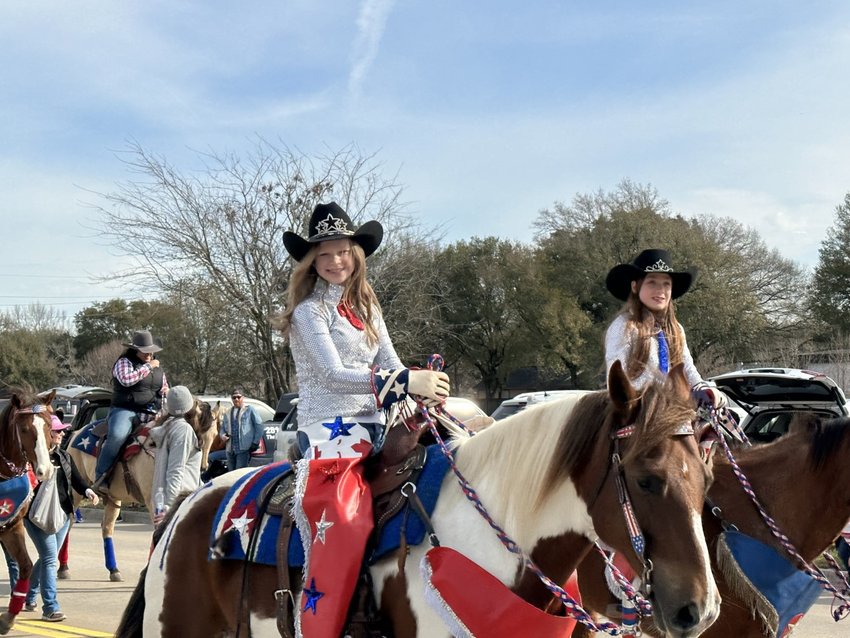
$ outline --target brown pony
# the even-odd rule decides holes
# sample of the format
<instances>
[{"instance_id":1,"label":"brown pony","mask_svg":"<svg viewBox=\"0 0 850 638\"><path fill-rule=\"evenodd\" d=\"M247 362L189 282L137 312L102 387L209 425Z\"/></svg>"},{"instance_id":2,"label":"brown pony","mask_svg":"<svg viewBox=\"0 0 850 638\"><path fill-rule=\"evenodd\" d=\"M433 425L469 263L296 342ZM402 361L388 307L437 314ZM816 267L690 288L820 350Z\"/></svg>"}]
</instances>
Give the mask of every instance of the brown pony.
<instances>
[{"instance_id":1,"label":"brown pony","mask_svg":"<svg viewBox=\"0 0 850 638\"><path fill-rule=\"evenodd\" d=\"M681 366L674 368L666 382L650 385L637 396L618 363L610 372L609 390L542 404L497 423L457 445L456 462L494 518L555 582L564 583L598 536L639 563L630 545L615 485L615 475L622 470L639 521L648 542L647 553L654 566L652 595L658 617L673 637L697 637L717 616L720 601L709 568L707 549L698 520L711 474L701 460L694 436L676 436L678 429L694 419L694 408ZM255 636L278 636L274 591L278 589L276 567L209 559L209 537L215 512L234 480L252 469L221 475L175 508L119 626L117 636L170 636L190 638L239 633ZM530 603L543 610L553 597L500 542L474 507L466 500L450 472L443 482L432 522L441 543L469 557ZM425 602L420 563L428 547L420 546L379 561L371 569L377 599L388 626L384 634L402 638L447 636L448 631L436 613ZM636 428L632 437L622 439L622 467L613 466L614 433L628 424ZM292 572L291 582L300 583L300 574Z\"/></svg>"},{"instance_id":2,"label":"brown pony","mask_svg":"<svg viewBox=\"0 0 850 638\"><path fill-rule=\"evenodd\" d=\"M816 417L795 419L788 434L769 444L735 451L735 457L761 503L805 560L811 562L829 547L850 517L850 500L847 493L850 477L850 418L822 421ZM769 634L756 612L757 606L750 600L744 600L740 589L731 585L717 565L716 551L721 525L717 517L706 509L703 514L703 526L711 551L713 568L722 597L721 614L717 621L704 635L710 637L760 638ZM737 527L741 532L773 546L784 555L782 547L771 533L739 483L722 451L717 451L714 463L714 482L709 491L709 500L720 509L722 518ZM601 561L591 554L579 567L579 582L583 599L589 608L609 614L616 602L609 594L603 578ZM587 635L582 628L573 634L577 637ZM653 627L646 627L648 633L659 635Z\"/></svg>"},{"instance_id":3,"label":"brown pony","mask_svg":"<svg viewBox=\"0 0 850 638\"><path fill-rule=\"evenodd\" d=\"M0 482L6 482L25 475L29 463L39 481L49 478L54 470L49 457L48 441L50 441L50 408L55 395L55 391L41 399L22 390L17 390L12 394L10 402L0 415ZM26 547L23 520L29 509L29 498L11 519L4 521L0 529L0 541L19 565L19 577L9 603L8 610L0 615L0 634L6 635L14 624L17 616L23 606L33 565ZM9 499L4 499L4 506L11 507Z\"/></svg>"},{"instance_id":4,"label":"brown pony","mask_svg":"<svg viewBox=\"0 0 850 638\"><path fill-rule=\"evenodd\" d=\"M142 451L126 462L126 470L120 462L114 470L109 485L109 496L104 498L104 511L101 526L102 537L104 541L105 564L109 572L109 580L113 582L123 582L123 577L117 565L113 541L114 526L118 517L122 503L145 505L149 512L154 512L151 495L156 450L149 436L142 445ZM186 417L198 438L202 453L202 471L208 454L208 448L214 436L213 421L210 406L206 403L195 399L193 408ZM95 478L96 457L82 452L72 445L83 431L74 434L67 449L80 473L91 483Z\"/></svg>"}]
</instances>

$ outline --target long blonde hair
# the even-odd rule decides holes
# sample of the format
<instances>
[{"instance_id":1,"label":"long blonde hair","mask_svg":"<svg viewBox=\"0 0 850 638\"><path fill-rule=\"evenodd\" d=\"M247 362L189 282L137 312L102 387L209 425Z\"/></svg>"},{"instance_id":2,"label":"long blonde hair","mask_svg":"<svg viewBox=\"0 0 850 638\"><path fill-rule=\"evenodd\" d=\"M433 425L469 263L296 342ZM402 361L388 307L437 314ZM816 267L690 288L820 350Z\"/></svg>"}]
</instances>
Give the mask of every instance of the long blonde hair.
<instances>
[{"instance_id":1,"label":"long blonde hair","mask_svg":"<svg viewBox=\"0 0 850 638\"><path fill-rule=\"evenodd\" d=\"M627 327L634 326L637 331L638 337L634 343L626 368L627 376L632 379L638 378L646 368L652 341L660 327L664 332L668 347L670 368L683 361L683 351L684 335L680 325L676 318L672 299L663 313L656 314L648 310L638 297L645 278L636 280L635 289L631 291L622 312L627 318Z\"/></svg>"},{"instance_id":2,"label":"long blonde hair","mask_svg":"<svg viewBox=\"0 0 850 638\"><path fill-rule=\"evenodd\" d=\"M379 340L373 319L380 313L380 305L373 289L366 278L366 258L363 249L356 243L349 239L354 268L351 276L345 283L341 301L354 311L363 322L368 344L373 345ZM319 244L313 245L305 256L293 269L288 286L286 309L275 322L275 327L279 329L284 336L288 336L291 328L292 316L296 307L312 293L319 278L314 265Z\"/></svg>"}]
</instances>

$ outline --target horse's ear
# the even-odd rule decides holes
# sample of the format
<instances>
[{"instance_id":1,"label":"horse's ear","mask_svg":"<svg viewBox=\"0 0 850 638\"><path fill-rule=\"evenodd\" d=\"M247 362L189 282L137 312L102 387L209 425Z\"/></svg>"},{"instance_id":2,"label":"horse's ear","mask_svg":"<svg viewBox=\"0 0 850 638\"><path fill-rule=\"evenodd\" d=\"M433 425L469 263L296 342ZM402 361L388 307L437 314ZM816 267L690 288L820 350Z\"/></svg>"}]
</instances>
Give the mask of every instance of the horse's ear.
<instances>
[{"instance_id":1,"label":"horse's ear","mask_svg":"<svg viewBox=\"0 0 850 638\"><path fill-rule=\"evenodd\" d=\"M43 404L48 406L52 406L52 403L55 398L56 394L56 390L52 390L50 393L41 399Z\"/></svg>"},{"instance_id":2,"label":"horse's ear","mask_svg":"<svg viewBox=\"0 0 850 638\"><path fill-rule=\"evenodd\" d=\"M625 372L619 359L612 364L608 374L608 393L615 411L621 415L624 421L628 421L632 410L634 409L634 401L637 395Z\"/></svg>"},{"instance_id":3,"label":"horse's ear","mask_svg":"<svg viewBox=\"0 0 850 638\"><path fill-rule=\"evenodd\" d=\"M684 372L684 363L679 363L671 369L665 382L665 386L668 388L682 400L687 401L691 400L691 390Z\"/></svg>"},{"instance_id":4,"label":"horse's ear","mask_svg":"<svg viewBox=\"0 0 850 638\"><path fill-rule=\"evenodd\" d=\"M23 407L21 399L17 393L13 393L10 400L10 404L17 410Z\"/></svg>"}]
</instances>

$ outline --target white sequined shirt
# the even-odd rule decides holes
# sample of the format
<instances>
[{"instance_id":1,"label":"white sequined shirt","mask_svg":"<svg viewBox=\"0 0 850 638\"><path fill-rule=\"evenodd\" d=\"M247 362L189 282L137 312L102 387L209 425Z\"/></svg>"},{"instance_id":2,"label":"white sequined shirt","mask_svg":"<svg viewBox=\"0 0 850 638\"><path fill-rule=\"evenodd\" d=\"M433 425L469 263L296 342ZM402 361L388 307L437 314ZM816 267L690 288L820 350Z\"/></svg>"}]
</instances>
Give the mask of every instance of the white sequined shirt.
<instances>
[{"instance_id":1,"label":"white sequined shirt","mask_svg":"<svg viewBox=\"0 0 850 638\"><path fill-rule=\"evenodd\" d=\"M290 335L290 345L296 368L299 396L298 411L299 429L320 422L332 421L336 416L383 422L372 391L371 370L375 365L390 369L403 367L390 340L383 318L377 312L373 320L378 334L378 343L369 345L365 330L359 330L337 310L343 291L343 286L329 284L320 278L313 292L297 306L292 316Z\"/></svg>"},{"instance_id":2,"label":"white sequined shirt","mask_svg":"<svg viewBox=\"0 0 850 638\"><path fill-rule=\"evenodd\" d=\"M638 338L638 331L635 325L629 325L626 314L619 314L612 322L607 331L605 339L606 377L615 360L619 359L626 371L635 342ZM651 340L646 367L638 377L630 380L635 389L641 390L652 378L660 378L662 374L659 369L658 340L654 335ZM683 345L683 359L685 375L691 387L703 381L695 366L682 329Z\"/></svg>"}]
</instances>

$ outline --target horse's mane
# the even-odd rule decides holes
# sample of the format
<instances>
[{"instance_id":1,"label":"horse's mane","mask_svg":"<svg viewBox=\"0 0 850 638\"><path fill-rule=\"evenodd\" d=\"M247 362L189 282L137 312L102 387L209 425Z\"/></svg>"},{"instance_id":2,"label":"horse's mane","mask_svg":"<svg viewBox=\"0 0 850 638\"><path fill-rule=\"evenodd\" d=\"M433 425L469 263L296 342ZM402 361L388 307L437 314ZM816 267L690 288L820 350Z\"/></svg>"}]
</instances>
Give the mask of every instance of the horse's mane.
<instances>
[{"instance_id":1,"label":"horse's mane","mask_svg":"<svg viewBox=\"0 0 850 638\"><path fill-rule=\"evenodd\" d=\"M486 503L490 513L498 520L506 521L508 526L518 529L529 513L534 510L541 494L545 491L548 479L548 462L557 444L568 415L574 408L580 397L570 396L563 399L543 403L526 409L497 422L472 437L457 439L457 458L467 479L474 485L488 483L499 497L498 502ZM581 397L583 401L590 397Z\"/></svg>"},{"instance_id":2,"label":"horse's mane","mask_svg":"<svg viewBox=\"0 0 850 638\"><path fill-rule=\"evenodd\" d=\"M734 449L734 455L739 462L745 462L756 459L779 458L791 445L795 450L800 447L800 438L806 439L808 443L807 461L814 471L821 471L833 460L838 458L842 463L846 462L848 450L842 447L845 443L850 445L850 417L824 418L814 412L801 412L793 417L789 426L788 433L769 443L759 443L747 448L741 447ZM718 458L715 462L726 463L725 458Z\"/></svg>"},{"instance_id":3,"label":"horse's mane","mask_svg":"<svg viewBox=\"0 0 850 638\"><path fill-rule=\"evenodd\" d=\"M189 421L199 438L213 427L215 421L211 406L207 403L196 399L194 408Z\"/></svg>"}]
</instances>

